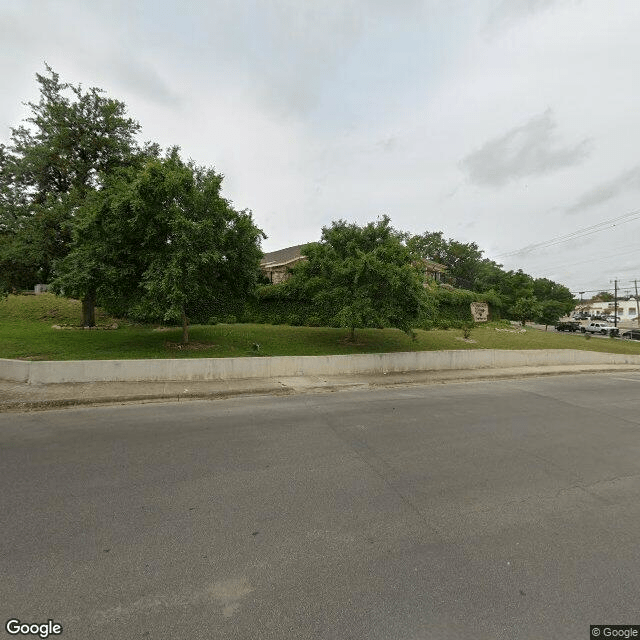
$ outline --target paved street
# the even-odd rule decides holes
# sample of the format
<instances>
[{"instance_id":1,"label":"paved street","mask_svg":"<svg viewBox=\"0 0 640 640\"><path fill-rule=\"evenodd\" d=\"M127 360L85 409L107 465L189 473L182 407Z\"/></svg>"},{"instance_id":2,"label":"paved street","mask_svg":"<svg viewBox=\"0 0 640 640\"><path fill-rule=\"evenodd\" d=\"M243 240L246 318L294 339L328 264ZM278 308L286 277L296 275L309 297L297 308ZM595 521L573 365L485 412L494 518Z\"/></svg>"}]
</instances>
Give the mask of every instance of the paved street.
<instances>
[{"instance_id":1,"label":"paved street","mask_svg":"<svg viewBox=\"0 0 640 640\"><path fill-rule=\"evenodd\" d=\"M62 639L356 639L360 640L589 638L589 624L640 623L640 373L623 372L315 394L0 414L0 618L40 623L51 619L63 625Z\"/></svg>"}]
</instances>

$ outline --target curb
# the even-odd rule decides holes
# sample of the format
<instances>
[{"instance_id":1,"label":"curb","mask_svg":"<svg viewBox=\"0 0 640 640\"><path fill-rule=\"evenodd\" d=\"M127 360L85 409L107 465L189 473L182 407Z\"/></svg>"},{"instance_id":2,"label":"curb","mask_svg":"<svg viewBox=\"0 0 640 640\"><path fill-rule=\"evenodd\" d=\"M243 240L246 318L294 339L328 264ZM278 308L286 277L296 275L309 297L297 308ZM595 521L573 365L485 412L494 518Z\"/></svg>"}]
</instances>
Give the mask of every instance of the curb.
<instances>
[{"instance_id":1,"label":"curb","mask_svg":"<svg viewBox=\"0 0 640 640\"><path fill-rule=\"evenodd\" d=\"M132 404L143 404L157 402L183 402L193 400L209 400L258 395L272 395L277 396L292 395L294 390L280 390L251 392L243 391L227 391L205 394L147 394L133 395L125 397L121 396L88 398L67 398L46 400L8 402L0 402L0 413L36 411L88 406L102 406Z\"/></svg>"},{"instance_id":2,"label":"curb","mask_svg":"<svg viewBox=\"0 0 640 640\"><path fill-rule=\"evenodd\" d=\"M333 380L327 379L292 378L269 380L267 385L255 385L256 380L239 380L236 388L196 390L184 392L168 391L153 391L145 393L91 395L91 388L86 395L78 394L78 388L67 389L69 395L55 398L0 400L0 413L53 410L77 407L193 401L220 400L238 397L281 396L371 389L495 380L517 379L561 375L580 375L604 373L639 372L640 367L635 365L567 365L548 367L524 367L500 369L488 369L394 373L368 376L351 376ZM58 390L55 385L44 385L44 389Z\"/></svg>"}]
</instances>

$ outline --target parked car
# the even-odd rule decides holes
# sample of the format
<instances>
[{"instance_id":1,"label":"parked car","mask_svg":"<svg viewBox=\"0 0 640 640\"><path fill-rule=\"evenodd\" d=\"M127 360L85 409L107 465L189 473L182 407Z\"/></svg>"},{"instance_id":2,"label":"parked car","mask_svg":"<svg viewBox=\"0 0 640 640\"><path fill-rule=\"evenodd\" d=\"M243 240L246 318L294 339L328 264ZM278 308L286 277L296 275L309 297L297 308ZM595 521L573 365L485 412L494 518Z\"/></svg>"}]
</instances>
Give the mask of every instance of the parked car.
<instances>
[{"instance_id":1,"label":"parked car","mask_svg":"<svg viewBox=\"0 0 640 640\"><path fill-rule=\"evenodd\" d=\"M617 336L619 333L619 329L608 324L603 322L592 322L587 325L579 328L582 333L590 332L588 333L599 333L603 335L610 335Z\"/></svg>"},{"instance_id":2,"label":"parked car","mask_svg":"<svg viewBox=\"0 0 640 640\"><path fill-rule=\"evenodd\" d=\"M605 319L608 322L620 322L620 318L613 315L609 315L611 316L606 316Z\"/></svg>"},{"instance_id":3,"label":"parked car","mask_svg":"<svg viewBox=\"0 0 640 640\"><path fill-rule=\"evenodd\" d=\"M597 314L589 316L591 317L589 318L594 321L606 321L606 320L605 316Z\"/></svg>"},{"instance_id":4,"label":"parked car","mask_svg":"<svg viewBox=\"0 0 640 640\"><path fill-rule=\"evenodd\" d=\"M557 331L566 331L575 332L580 329L580 323L576 321L563 321L558 323L555 327Z\"/></svg>"},{"instance_id":5,"label":"parked car","mask_svg":"<svg viewBox=\"0 0 640 640\"><path fill-rule=\"evenodd\" d=\"M573 319L576 320L585 320L589 319L589 315L586 313L576 313L578 314L574 314Z\"/></svg>"},{"instance_id":6,"label":"parked car","mask_svg":"<svg viewBox=\"0 0 640 640\"><path fill-rule=\"evenodd\" d=\"M640 340L640 329L631 329L631 330L623 332L621 336L622 338L627 339Z\"/></svg>"}]
</instances>

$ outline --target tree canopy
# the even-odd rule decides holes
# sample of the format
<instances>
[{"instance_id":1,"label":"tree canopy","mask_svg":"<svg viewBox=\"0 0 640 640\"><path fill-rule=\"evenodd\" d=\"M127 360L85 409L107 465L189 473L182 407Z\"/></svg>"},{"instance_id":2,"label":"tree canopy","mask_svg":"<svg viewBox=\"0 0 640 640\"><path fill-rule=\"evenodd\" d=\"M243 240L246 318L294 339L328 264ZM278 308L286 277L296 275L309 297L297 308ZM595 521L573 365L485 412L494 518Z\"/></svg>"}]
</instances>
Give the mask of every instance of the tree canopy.
<instances>
[{"instance_id":1,"label":"tree canopy","mask_svg":"<svg viewBox=\"0 0 640 640\"><path fill-rule=\"evenodd\" d=\"M510 311L510 313L513 318L520 321L524 327L526 321L531 321L538 318L543 311L542 305L534 296L518 297Z\"/></svg>"},{"instance_id":2,"label":"tree canopy","mask_svg":"<svg viewBox=\"0 0 640 640\"><path fill-rule=\"evenodd\" d=\"M614 295L607 291L599 292L591 298L591 302L609 302L614 301L615 298Z\"/></svg>"},{"instance_id":3,"label":"tree canopy","mask_svg":"<svg viewBox=\"0 0 640 640\"><path fill-rule=\"evenodd\" d=\"M141 151L136 141L140 125L128 116L123 102L107 97L100 89L93 87L88 89L61 82L58 74L46 65L46 74L36 74L40 95L39 102L28 102L29 115L20 126L11 130L10 145L0 147L0 269L5 287L30 288L37 282L48 282L53 274L53 263L68 253L71 241L71 227L75 213L92 191L101 187L106 177L116 168L129 164Z\"/></svg>"},{"instance_id":4,"label":"tree canopy","mask_svg":"<svg viewBox=\"0 0 640 640\"><path fill-rule=\"evenodd\" d=\"M380 220L361 226L341 220L333 222L331 226L323 228L320 242L307 245L303 250L308 259L297 264L287 286L307 298L332 310L335 322L350 329L352 340L356 328L371 327L394 327L409 332L419 310L423 287L420 269L413 261L411 252L403 241L403 235L391 227L389 218L385 216Z\"/></svg>"},{"instance_id":5,"label":"tree canopy","mask_svg":"<svg viewBox=\"0 0 640 640\"><path fill-rule=\"evenodd\" d=\"M448 276L458 287L466 289L473 290L478 276L478 268L482 260L482 252L476 243L462 243L452 239L446 240L441 232L426 232L420 235L408 237L407 244L410 249L424 259L431 260L446 266L448 271Z\"/></svg>"},{"instance_id":6,"label":"tree canopy","mask_svg":"<svg viewBox=\"0 0 640 640\"><path fill-rule=\"evenodd\" d=\"M546 300L541 303L539 312L537 318L534 318L540 323L545 325L545 330L550 325L555 325L558 321L566 312L566 305L553 299L549 300Z\"/></svg>"},{"instance_id":7,"label":"tree canopy","mask_svg":"<svg viewBox=\"0 0 640 640\"><path fill-rule=\"evenodd\" d=\"M68 295L85 296L93 292L103 301L124 310L129 315L143 318L156 317L166 321L177 321L183 325L183 342L188 342L188 319L202 308L220 308L225 300L242 298L255 287L259 279L260 241L264 234L254 225L250 211L237 211L220 194L222 176L213 170L182 162L176 149L171 149L164 158L149 158L138 168L129 168L111 177L102 190L95 192L80 209L69 254L57 264L58 276L54 283L56 289Z\"/></svg>"},{"instance_id":8,"label":"tree canopy","mask_svg":"<svg viewBox=\"0 0 640 640\"><path fill-rule=\"evenodd\" d=\"M445 278L452 285L479 293L486 293L491 296L492 304L508 316L515 318L514 311L519 300L534 298L540 301L556 302L562 306L562 313L568 313L574 306L573 296L567 287L545 278L536 279L520 270L504 270L502 265L483 257L483 252L475 242L465 243L445 238L442 232L433 232L427 231L422 234L413 236L407 235L407 245L420 257L438 262L447 267Z\"/></svg>"}]
</instances>

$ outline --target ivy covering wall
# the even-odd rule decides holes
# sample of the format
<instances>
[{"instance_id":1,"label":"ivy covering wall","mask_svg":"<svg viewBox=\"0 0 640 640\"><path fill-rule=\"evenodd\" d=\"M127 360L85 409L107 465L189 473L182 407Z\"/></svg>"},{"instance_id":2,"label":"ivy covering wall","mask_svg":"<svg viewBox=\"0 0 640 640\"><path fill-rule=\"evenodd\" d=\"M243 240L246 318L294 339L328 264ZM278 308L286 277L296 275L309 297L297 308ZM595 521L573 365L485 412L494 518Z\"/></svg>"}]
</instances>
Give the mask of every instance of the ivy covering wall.
<instances>
[{"instance_id":1,"label":"ivy covering wall","mask_svg":"<svg viewBox=\"0 0 640 640\"><path fill-rule=\"evenodd\" d=\"M200 321L209 323L226 322L237 322L300 326L340 326L334 319L336 311L296 297L286 283L260 286L255 296L243 304L235 304L231 301L226 301L218 310ZM471 302L480 301L489 303L490 311L490 319L499 319L499 311L490 292L482 294L460 289L450 289L433 284L435 285L425 288L420 314L414 328L428 329L443 328L458 328L473 321L470 308Z\"/></svg>"}]
</instances>

